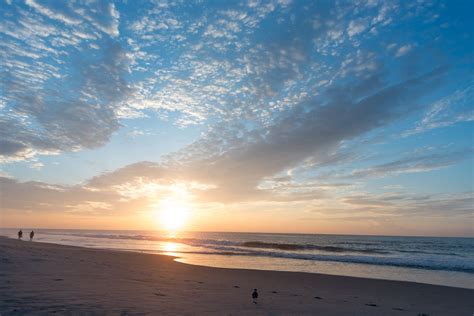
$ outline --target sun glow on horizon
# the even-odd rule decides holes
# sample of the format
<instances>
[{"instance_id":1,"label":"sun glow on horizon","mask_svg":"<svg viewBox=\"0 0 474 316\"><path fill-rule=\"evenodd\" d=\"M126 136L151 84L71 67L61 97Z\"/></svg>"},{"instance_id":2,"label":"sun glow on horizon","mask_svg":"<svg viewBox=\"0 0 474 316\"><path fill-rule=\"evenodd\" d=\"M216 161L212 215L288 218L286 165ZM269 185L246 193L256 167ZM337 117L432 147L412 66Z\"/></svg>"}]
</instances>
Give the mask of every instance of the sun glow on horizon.
<instances>
[{"instance_id":1,"label":"sun glow on horizon","mask_svg":"<svg viewBox=\"0 0 474 316\"><path fill-rule=\"evenodd\" d=\"M189 216L189 205L184 199L180 199L176 197L172 196L164 199L160 202L159 207L158 219L159 224L164 230L171 231L177 231L183 228L187 221Z\"/></svg>"}]
</instances>

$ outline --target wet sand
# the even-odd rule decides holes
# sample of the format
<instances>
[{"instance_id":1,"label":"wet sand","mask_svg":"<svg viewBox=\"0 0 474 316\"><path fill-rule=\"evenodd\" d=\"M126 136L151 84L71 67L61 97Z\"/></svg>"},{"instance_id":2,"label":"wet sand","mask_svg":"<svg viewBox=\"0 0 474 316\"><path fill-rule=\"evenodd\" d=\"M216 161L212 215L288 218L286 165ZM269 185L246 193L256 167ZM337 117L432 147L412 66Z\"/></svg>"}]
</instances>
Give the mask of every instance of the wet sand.
<instances>
[{"instance_id":1,"label":"wet sand","mask_svg":"<svg viewBox=\"0 0 474 316\"><path fill-rule=\"evenodd\" d=\"M225 269L188 265L173 261L172 257L157 255L101 250L16 240L0 237L0 315L47 315L51 314L124 315L309 315L474 315L474 290L414 283L303 273L234 269ZM255 287L260 294L257 304L252 303L251 294Z\"/></svg>"}]
</instances>

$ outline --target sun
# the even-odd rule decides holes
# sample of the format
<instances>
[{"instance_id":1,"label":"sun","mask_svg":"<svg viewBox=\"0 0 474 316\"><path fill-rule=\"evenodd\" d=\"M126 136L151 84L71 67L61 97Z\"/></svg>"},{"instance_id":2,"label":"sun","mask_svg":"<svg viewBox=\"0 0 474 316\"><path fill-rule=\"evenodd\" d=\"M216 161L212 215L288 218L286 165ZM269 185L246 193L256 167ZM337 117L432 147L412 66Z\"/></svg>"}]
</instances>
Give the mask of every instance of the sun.
<instances>
[{"instance_id":1,"label":"sun","mask_svg":"<svg viewBox=\"0 0 474 316\"><path fill-rule=\"evenodd\" d=\"M160 226L164 229L168 231L176 231L182 229L186 222L188 218L189 214L189 208L186 202L175 197L171 197L161 200L159 207L159 215L158 219Z\"/></svg>"}]
</instances>

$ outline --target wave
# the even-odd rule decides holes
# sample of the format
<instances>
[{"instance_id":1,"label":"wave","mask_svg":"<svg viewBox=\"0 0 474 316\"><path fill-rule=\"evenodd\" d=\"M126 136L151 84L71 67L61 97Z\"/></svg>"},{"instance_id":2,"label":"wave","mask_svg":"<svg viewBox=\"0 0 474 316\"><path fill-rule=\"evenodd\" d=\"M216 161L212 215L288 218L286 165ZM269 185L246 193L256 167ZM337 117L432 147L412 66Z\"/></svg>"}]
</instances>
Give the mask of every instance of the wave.
<instances>
[{"instance_id":1,"label":"wave","mask_svg":"<svg viewBox=\"0 0 474 316\"><path fill-rule=\"evenodd\" d=\"M260 241L249 241L243 242L218 239L187 238L167 237L160 236L140 235L107 234L106 234L67 234L71 236L94 238L103 238L110 239L131 240L154 241L169 242L173 242L196 246L222 245L227 246L238 246L248 248L275 249L290 251L317 250L327 252L338 253L351 252L373 254L387 254L390 252L375 248L364 248L362 249L346 247L326 246L311 244L272 243Z\"/></svg>"},{"instance_id":2,"label":"wave","mask_svg":"<svg viewBox=\"0 0 474 316\"><path fill-rule=\"evenodd\" d=\"M289 251L306 250L319 250L329 252L340 252L338 253L347 252L355 252L377 254L388 254L389 252L373 248L359 249L331 246L323 246L311 244L297 244L275 243L271 243L255 241L251 241L249 242L245 242L241 244L244 247L254 248L275 249L285 250Z\"/></svg>"}]
</instances>

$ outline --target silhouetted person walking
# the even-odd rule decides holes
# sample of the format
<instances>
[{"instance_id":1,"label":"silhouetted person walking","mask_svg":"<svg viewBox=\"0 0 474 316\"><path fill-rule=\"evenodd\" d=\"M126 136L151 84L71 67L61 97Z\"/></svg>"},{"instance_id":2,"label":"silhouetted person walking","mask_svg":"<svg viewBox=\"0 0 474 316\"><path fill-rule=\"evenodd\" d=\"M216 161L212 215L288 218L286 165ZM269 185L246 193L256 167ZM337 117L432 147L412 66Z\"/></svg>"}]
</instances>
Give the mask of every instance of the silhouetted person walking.
<instances>
[{"instance_id":1,"label":"silhouetted person walking","mask_svg":"<svg viewBox=\"0 0 474 316\"><path fill-rule=\"evenodd\" d=\"M258 294L257 289L254 289L253 293L252 294L253 303L256 304L257 304L257 301L256 301L258 297Z\"/></svg>"},{"instance_id":2,"label":"silhouetted person walking","mask_svg":"<svg viewBox=\"0 0 474 316\"><path fill-rule=\"evenodd\" d=\"M21 229L20 230L18 233L18 239L20 239L21 241L23 234L23 233Z\"/></svg>"},{"instance_id":3,"label":"silhouetted person walking","mask_svg":"<svg viewBox=\"0 0 474 316\"><path fill-rule=\"evenodd\" d=\"M32 241L35 233L33 232L35 231L31 231L30 234L30 241Z\"/></svg>"}]
</instances>

